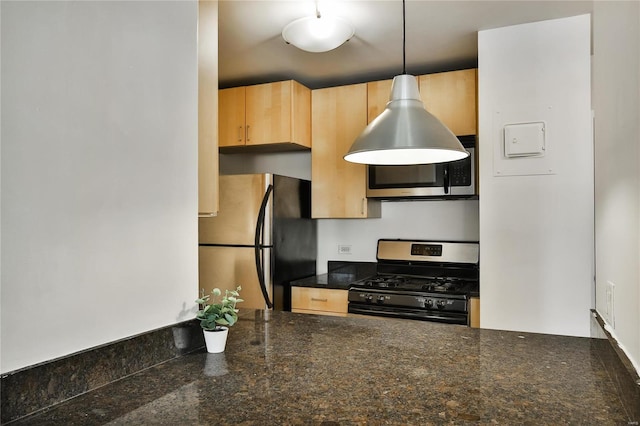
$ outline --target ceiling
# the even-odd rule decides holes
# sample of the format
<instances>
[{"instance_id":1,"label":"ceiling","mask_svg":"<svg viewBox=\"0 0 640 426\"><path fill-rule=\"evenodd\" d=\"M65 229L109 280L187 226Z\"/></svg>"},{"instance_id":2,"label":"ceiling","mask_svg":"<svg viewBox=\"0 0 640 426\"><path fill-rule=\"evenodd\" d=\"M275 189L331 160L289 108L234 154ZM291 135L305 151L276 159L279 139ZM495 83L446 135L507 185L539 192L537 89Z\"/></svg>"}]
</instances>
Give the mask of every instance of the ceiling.
<instances>
[{"instance_id":1,"label":"ceiling","mask_svg":"<svg viewBox=\"0 0 640 426\"><path fill-rule=\"evenodd\" d=\"M285 43L281 36L282 28L291 21L315 13L315 0L256 1L236 0L220 0L219 5L219 72L220 88L290 79L294 79L313 89L324 87L390 78L402 72L402 0L318 0L321 14L332 14L348 19L355 28L355 35L351 40L334 50L324 53L308 53ZM593 1L565 1L561 0L531 1L520 0L502 1L444 1L406 0L406 54L407 72L414 75L474 67L477 65L477 31L524 23L591 13Z\"/></svg>"}]
</instances>

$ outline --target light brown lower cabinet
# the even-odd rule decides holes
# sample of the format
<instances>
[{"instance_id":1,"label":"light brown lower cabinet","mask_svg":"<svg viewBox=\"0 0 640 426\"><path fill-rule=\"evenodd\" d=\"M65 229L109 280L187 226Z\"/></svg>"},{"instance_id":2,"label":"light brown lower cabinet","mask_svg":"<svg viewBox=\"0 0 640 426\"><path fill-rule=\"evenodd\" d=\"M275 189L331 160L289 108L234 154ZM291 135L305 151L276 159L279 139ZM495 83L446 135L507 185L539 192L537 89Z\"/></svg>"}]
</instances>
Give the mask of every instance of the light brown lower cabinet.
<instances>
[{"instance_id":1,"label":"light brown lower cabinet","mask_svg":"<svg viewBox=\"0 0 640 426\"><path fill-rule=\"evenodd\" d=\"M310 287L294 287L292 289L292 312L335 316L347 316L348 296L348 290L336 289L330 289Z\"/></svg>"},{"instance_id":2,"label":"light brown lower cabinet","mask_svg":"<svg viewBox=\"0 0 640 426\"><path fill-rule=\"evenodd\" d=\"M480 328L480 297L471 297L469 300L469 326L472 328Z\"/></svg>"}]
</instances>

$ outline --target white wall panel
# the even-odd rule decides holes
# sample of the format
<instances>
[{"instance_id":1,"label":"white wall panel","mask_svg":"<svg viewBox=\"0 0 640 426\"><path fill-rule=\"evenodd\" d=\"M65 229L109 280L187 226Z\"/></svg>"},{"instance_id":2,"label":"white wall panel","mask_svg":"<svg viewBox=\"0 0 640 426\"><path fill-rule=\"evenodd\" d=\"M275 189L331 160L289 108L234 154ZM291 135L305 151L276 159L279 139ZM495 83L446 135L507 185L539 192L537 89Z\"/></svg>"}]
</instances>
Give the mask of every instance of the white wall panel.
<instances>
[{"instance_id":1,"label":"white wall panel","mask_svg":"<svg viewBox=\"0 0 640 426\"><path fill-rule=\"evenodd\" d=\"M481 327L488 328L580 336L589 336L589 313L593 283L593 154L591 129L590 92L590 16L582 16L514 26L479 32L479 144L480 160ZM502 122L495 117L508 113L512 122L546 121L549 174L530 173L530 160L508 158L510 174L506 176L495 173L494 153L501 143Z\"/></svg>"},{"instance_id":2,"label":"white wall panel","mask_svg":"<svg viewBox=\"0 0 640 426\"><path fill-rule=\"evenodd\" d=\"M2 2L2 100L1 309L2 373L181 321L192 316L197 290L197 2L158 2Z\"/></svg>"},{"instance_id":3,"label":"white wall panel","mask_svg":"<svg viewBox=\"0 0 640 426\"><path fill-rule=\"evenodd\" d=\"M596 297L596 309L608 324L612 333L618 340L638 370L640 370L640 26L640 2L594 2L593 67L594 71L593 100L595 115L595 175ZM613 297L607 298L607 283L614 283Z\"/></svg>"}]
</instances>

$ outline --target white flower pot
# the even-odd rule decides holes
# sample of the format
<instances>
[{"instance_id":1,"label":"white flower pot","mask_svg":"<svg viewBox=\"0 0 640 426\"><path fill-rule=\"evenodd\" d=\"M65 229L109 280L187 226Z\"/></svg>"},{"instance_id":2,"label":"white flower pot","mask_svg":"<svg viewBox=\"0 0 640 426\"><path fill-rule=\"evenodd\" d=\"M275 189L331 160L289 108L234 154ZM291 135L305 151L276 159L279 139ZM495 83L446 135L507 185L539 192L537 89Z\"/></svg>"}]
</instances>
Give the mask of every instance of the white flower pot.
<instances>
[{"instance_id":1,"label":"white flower pot","mask_svg":"<svg viewBox=\"0 0 640 426\"><path fill-rule=\"evenodd\" d=\"M226 344L228 333L228 327L221 327L222 329L218 331L213 331L203 330L207 351L209 353L219 353L224 352Z\"/></svg>"}]
</instances>

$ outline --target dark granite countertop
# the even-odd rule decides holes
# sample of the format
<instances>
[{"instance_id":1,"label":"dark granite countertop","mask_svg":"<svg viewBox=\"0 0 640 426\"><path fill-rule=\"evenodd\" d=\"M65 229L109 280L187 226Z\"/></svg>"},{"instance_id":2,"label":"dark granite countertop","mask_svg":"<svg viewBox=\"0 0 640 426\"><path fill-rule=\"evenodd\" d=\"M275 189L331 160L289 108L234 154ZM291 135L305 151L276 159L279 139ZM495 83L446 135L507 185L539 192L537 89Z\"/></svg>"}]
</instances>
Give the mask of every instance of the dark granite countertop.
<instances>
[{"instance_id":1,"label":"dark granite countertop","mask_svg":"<svg viewBox=\"0 0 640 426\"><path fill-rule=\"evenodd\" d=\"M319 425L532 424L576 424L627 425L628 419L612 382L594 352L594 339L486 330L430 322L364 317L341 318L281 312L241 311L241 319L230 331L226 352L222 354L207 354L203 349L161 364L60 404L49 410L13 423L23 425L103 425L161 424L172 425L278 425Z\"/></svg>"},{"instance_id":2,"label":"dark granite countertop","mask_svg":"<svg viewBox=\"0 0 640 426\"><path fill-rule=\"evenodd\" d=\"M348 290L350 284L356 280L352 274L336 273L328 273L297 280L291 282L291 286L302 287L312 287L334 289L341 289Z\"/></svg>"},{"instance_id":3,"label":"dark granite countertop","mask_svg":"<svg viewBox=\"0 0 640 426\"><path fill-rule=\"evenodd\" d=\"M328 273L297 280L291 282L291 286L304 287L315 287L333 289L343 289L347 290L352 282L357 281L376 274L376 262L346 262L328 261Z\"/></svg>"}]
</instances>

